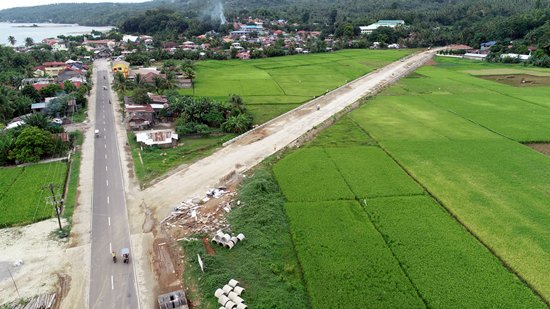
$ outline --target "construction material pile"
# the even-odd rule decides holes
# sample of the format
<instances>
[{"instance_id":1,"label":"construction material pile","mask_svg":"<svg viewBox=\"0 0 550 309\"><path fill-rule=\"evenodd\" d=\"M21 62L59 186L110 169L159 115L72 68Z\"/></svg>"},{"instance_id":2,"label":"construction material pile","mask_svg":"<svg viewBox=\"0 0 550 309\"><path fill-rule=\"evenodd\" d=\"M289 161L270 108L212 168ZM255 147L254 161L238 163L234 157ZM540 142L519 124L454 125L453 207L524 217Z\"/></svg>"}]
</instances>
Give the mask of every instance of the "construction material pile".
<instances>
[{"instance_id":1,"label":"construction material pile","mask_svg":"<svg viewBox=\"0 0 550 309\"><path fill-rule=\"evenodd\" d=\"M239 241L243 241L245 238L244 234L241 233L236 236L231 236L230 234L224 233L220 230L219 229L212 240L212 242L225 247L229 249L232 249Z\"/></svg>"},{"instance_id":2,"label":"construction material pile","mask_svg":"<svg viewBox=\"0 0 550 309\"><path fill-rule=\"evenodd\" d=\"M241 296L245 289L239 286L239 282L237 280L231 279L224 287L215 291L214 295L218 299L218 303L222 306L220 309L247 309L248 307L244 302Z\"/></svg>"},{"instance_id":3,"label":"construction material pile","mask_svg":"<svg viewBox=\"0 0 550 309\"><path fill-rule=\"evenodd\" d=\"M228 191L225 187L213 188L208 190L204 198L195 198L186 200L182 202L165 218L160 223L165 228L180 228L184 229L187 235L198 234L210 234L221 229L227 229L229 225L226 220L224 214L230 212L233 199L236 193Z\"/></svg>"}]
</instances>

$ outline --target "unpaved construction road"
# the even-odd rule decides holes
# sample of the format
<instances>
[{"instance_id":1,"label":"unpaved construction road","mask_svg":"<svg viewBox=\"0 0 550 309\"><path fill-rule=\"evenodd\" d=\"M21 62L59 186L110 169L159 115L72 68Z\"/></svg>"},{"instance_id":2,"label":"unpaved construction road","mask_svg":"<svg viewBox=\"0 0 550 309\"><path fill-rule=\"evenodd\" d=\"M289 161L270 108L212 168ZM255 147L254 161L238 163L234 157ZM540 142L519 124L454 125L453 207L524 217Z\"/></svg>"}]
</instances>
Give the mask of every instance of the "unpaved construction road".
<instances>
[{"instance_id":1,"label":"unpaved construction road","mask_svg":"<svg viewBox=\"0 0 550 309\"><path fill-rule=\"evenodd\" d=\"M253 167L269 156L294 142L309 131L333 116L338 114L365 97L376 93L388 85L403 77L428 61L434 56L436 50L428 50L413 55L377 70L303 105L296 109L282 115L255 129L237 138L224 147L208 157L200 160L195 163L142 191L140 198L148 208L154 211L157 219L160 220L169 214L172 209L182 201L194 197L204 197L206 191L219 183L221 179L234 172L241 173Z\"/></svg>"}]
</instances>

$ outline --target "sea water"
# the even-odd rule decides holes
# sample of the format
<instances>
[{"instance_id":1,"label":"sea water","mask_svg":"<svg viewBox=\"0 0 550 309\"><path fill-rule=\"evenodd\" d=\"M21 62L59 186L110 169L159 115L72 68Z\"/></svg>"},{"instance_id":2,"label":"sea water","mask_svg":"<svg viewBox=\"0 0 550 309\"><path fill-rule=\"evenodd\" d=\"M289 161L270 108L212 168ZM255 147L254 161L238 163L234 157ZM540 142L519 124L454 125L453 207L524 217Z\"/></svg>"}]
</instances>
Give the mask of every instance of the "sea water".
<instances>
[{"instance_id":1,"label":"sea water","mask_svg":"<svg viewBox=\"0 0 550 309\"><path fill-rule=\"evenodd\" d=\"M0 44L9 45L8 37L11 36L15 37L16 41L15 46L21 46L25 45L25 39L30 36L36 44L47 38L55 38L59 35L76 35L89 34L93 30L104 32L114 28L110 26L106 27L96 27L82 26L75 24L64 24L42 23L0 23ZM38 27L33 27L34 24Z\"/></svg>"}]
</instances>

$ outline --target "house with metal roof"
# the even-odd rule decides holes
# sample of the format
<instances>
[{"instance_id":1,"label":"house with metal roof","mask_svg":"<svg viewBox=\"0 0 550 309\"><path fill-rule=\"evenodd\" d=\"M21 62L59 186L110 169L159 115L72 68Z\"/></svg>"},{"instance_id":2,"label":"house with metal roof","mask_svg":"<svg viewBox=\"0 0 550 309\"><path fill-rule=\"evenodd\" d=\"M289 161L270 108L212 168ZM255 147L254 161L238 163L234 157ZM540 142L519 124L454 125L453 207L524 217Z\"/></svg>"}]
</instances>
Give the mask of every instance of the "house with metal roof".
<instances>
[{"instance_id":1,"label":"house with metal roof","mask_svg":"<svg viewBox=\"0 0 550 309\"><path fill-rule=\"evenodd\" d=\"M370 25L366 26L360 26L361 34L363 34L367 35L372 33L372 32L380 27L387 27L394 28L400 26L402 26L406 23L402 20L379 20L379 21Z\"/></svg>"}]
</instances>

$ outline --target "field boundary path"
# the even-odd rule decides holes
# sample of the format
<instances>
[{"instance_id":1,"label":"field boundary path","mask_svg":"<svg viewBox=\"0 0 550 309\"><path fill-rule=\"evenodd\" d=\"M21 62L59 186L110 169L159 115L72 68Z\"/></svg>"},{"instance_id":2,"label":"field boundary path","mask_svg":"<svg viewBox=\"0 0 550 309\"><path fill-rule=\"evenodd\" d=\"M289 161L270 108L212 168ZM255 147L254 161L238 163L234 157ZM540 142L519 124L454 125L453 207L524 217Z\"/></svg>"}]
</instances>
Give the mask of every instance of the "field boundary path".
<instances>
[{"instance_id":1,"label":"field boundary path","mask_svg":"<svg viewBox=\"0 0 550 309\"><path fill-rule=\"evenodd\" d=\"M359 105L360 100L365 97L373 95L400 79L432 59L437 49L432 49L414 54L395 62L357 79L282 115L224 144L225 146L208 157L202 159L142 191L139 199L161 220L170 213L174 206L187 199L197 197L203 197L208 188L215 187L223 179L234 173L241 173L255 166L269 156L288 146L332 117Z\"/></svg>"}]
</instances>

